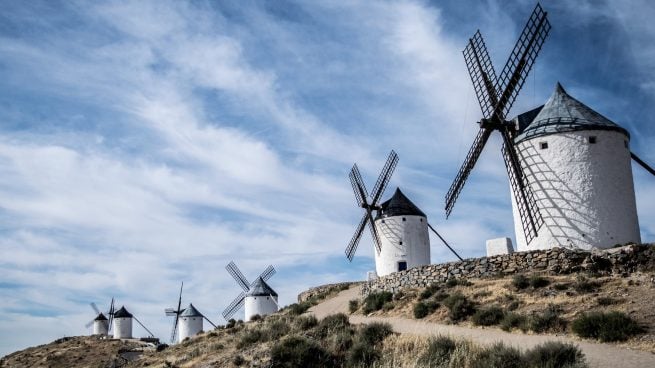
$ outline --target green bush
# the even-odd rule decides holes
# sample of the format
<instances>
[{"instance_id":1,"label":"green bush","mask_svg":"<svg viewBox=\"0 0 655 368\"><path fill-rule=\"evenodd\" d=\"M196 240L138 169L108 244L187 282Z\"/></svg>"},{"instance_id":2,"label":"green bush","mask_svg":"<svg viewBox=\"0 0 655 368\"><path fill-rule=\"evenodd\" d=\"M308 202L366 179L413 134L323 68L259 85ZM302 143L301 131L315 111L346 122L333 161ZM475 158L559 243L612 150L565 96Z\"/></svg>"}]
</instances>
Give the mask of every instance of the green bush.
<instances>
[{"instance_id":1,"label":"green bush","mask_svg":"<svg viewBox=\"0 0 655 368\"><path fill-rule=\"evenodd\" d=\"M463 294L459 293L454 293L444 299L443 303L449 310L449 314L450 318L454 321L460 321L475 313L475 307L473 303L466 298Z\"/></svg>"},{"instance_id":2,"label":"green bush","mask_svg":"<svg viewBox=\"0 0 655 368\"><path fill-rule=\"evenodd\" d=\"M357 299L353 299L349 301L349 311L351 314L356 312L359 308L359 300Z\"/></svg>"},{"instance_id":3,"label":"green bush","mask_svg":"<svg viewBox=\"0 0 655 368\"><path fill-rule=\"evenodd\" d=\"M606 306L616 304L618 301L616 299L609 297L599 297L597 300L598 305L602 306Z\"/></svg>"},{"instance_id":4,"label":"green bush","mask_svg":"<svg viewBox=\"0 0 655 368\"><path fill-rule=\"evenodd\" d=\"M445 286L449 288L451 288L459 285L462 286L469 286L473 285L471 282L465 279L459 279L451 278L446 281Z\"/></svg>"},{"instance_id":5,"label":"green bush","mask_svg":"<svg viewBox=\"0 0 655 368\"><path fill-rule=\"evenodd\" d=\"M285 320L273 320L267 324L264 332L266 340L274 340L278 339L282 337L290 332L290 325L289 321Z\"/></svg>"},{"instance_id":6,"label":"green bush","mask_svg":"<svg viewBox=\"0 0 655 368\"><path fill-rule=\"evenodd\" d=\"M382 308L383 311L389 311L395 308L395 305L391 302L385 302Z\"/></svg>"},{"instance_id":7,"label":"green bush","mask_svg":"<svg viewBox=\"0 0 655 368\"><path fill-rule=\"evenodd\" d=\"M290 316L291 315L300 315L306 312L312 305L310 302L305 301L305 302L298 303L294 303L288 306Z\"/></svg>"},{"instance_id":8,"label":"green bush","mask_svg":"<svg viewBox=\"0 0 655 368\"><path fill-rule=\"evenodd\" d=\"M485 348L478 354L473 357L471 364L471 368L521 368L525 367L524 358L520 350L514 347L508 346L500 342L499 342Z\"/></svg>"},{"instance_id":9,"label":"green bush","mask_svg":"<svg viewBox=\"0 0 655 368\"><path fill-rule=\"evenodd\" d=\"M266 340L265 336L260 329L251 329L245 331L241 336L237 344L237 348L241 349L242 348L249 346L257 342Z\"/></svg>"},{"instance_id":10,"label":"green bush","mask_svg":"<svg viewBox=\"0 0 655 368\"><path fill-rule=\"evenodd\" d=\"M515 275L512 279L512 285L515 289L520 290L527 289L530 285L529 279L524 275L522 274L518 274L520 275Z\"/></svg>"},{"instance_id":11,"label":"green bush","mask_svg":"<svg viewBox=\"0 0 655 368\"><path fill-rule=\"evenodd\" d=\"M331 334L346 330L350 327L348 316L342 313L337 313L339 314L330 315L321 320L316 328L316 331L319 336L323 337L331 335Z\"/></svg>"},{"instance_id":12,"label":"green bush","mask_svg":"<svg viewBox=\"0 0 655 368\"><path fill-rule=\"evenodd\" d=\"M525 358L526 366L531 367L556 368L560 367L575 368L580 368L587 367L584 356L580 349L573 344L551 341L532 348L525 353Z\"/></svg>"},{"instance_id":13,"label":"green bush","mask_svg":"<svg viewBox=\"0 0 655 368\"><path fill-rule=\"evenodd\" d=\"M359 331L358 338L359 341L369 345L374 345L382 341L389 335L393 333L391 325L387 323L374 322L365 326Z\"/></svg>"},{"instance_id":14,"label":"green bush","mask_svg":"<svg viewBox=\"0 0 655 368\"><path fill-rule=\"evenodd\" d=\"M439 285L435 284L431 284L422 291L419 295L419 300L424 300L429 298L433 295L438 291L439 291Z\"/></svg>"},{"instance_id":15,"label":"green bush","mask_svg":"<svg viewBox=\"0 0 655 368\"><path fill-rule=\"evenodd\" d=\"M300 316L294 320L294 326L297 330L301 331L305 331L314 327L318 324L318 321L316 317L312 315L307 315L309 316Z\"/></svg>"},{"instance_id":16,"label":"green bush","mask_svg":"<svg viewBox=\"0 0 655 368\"><path fill-rule=\"evenodd\" d=\"M573 321L571 328L574 333L581 337L598 339L602 342L623 341L644 331L638 323L628 316L620 312L613 311L607 313L595 312L584 314Z\"/></svg>"},{"instance_id":17,"label":"green bush","mask_svg":"<svg viewBox=\"0 0 655 368\"><path fill-rule=\"evenodd\" d=\"M270 366L276 368L292 368L332 366L332 357L328 352L315 342L306 338L298 336L290 336L275 344L271 349L271 359Z\"/></svg>"},{"instance_id":18,"label":"green bush","mask_svg":"<svg viewBox=\"0 0 655 368\"><path fill-rule=\"evenodd\" d=\"M374 363L380 358L380 354L374 347L363 342L356 342L348 352L346 364L347 367L369 367ZM312 365L306 365L303 367L308 367Z\"/></svg>"},{"instance_id":19,"label":"green bush","mask_svg":"<svg viewBox=\"0 0 655 368\"><path fill-rule=\"evenodd\" d=\"M262 316L258 314L254 314L256 315L251 316L250 321L254 321L253 322L262 320Z\"/></svg>"},{"instance_id":20,"label":"green bush","mask_svg":"<svg viewBox=\"0 0 655 368\"><path fill-rule=\"evenodd\" d=\"M393 294L389 292L383 291L384 292L370 293L364 300L363 313L366 314L382 309L384 304L387 302L391 302L393 298Z\"/></svg>"},{"instance_id":21,"label":"green bush","mask_svg":"<svg viewBox=\"0 0 655 368\"><path fill-rule=\"evenodd\" d=\"M246 363L245 357L244 359L242 355L236 355L233 359L233 364L236 366L240 366Z\"/></svg>"},{"instance_id":22,"label":"green bush","mask_svg":"<svg viewBox=\"0 0 655 368\"><path fill-rule=\"evenodd\" d=\"M534 289L536 289L544 287L549 285L550 284L550 280L544 277L537 275L532 274L529 280L529 285Z\"/></svg>"},{"instance_id":23,"label":"green bush","mask_svg":"<svg viewBox=\"0 0 655 368\"><path fill-rule=\"evenodd\" d=\"M568 289L570 285L566 283L556 283L558 284L554 284L553 287L554 289L559 291L563 291Z\"/></svg>"},{"instance_id":24,"label":"green bush","mask_svg":"<svg viewBox=\"0 0 655 368\"><path fill-rule=\"evenodd\" d=\"M528 321L528 325L529 329L535 332L539 333L549 331L563 331L566 327L566 322L560 317L560 313L559 309L555 306L551 305L545 310L539 313L536 313L531 316Z\"/></svg>"},{"instance_id":25,"label":"green bush","mask_svg":"<svg viewBox=\"0 0 655 368\"><path fill-rule=\"evenodd\" d=\"M327 338L328 344L333 352L338 353L342 353L347 351L351 348L353 344L353 340L352 331L344 330L331 335Z\"/></svg>"},{"instance_id":26,"label":"green bush","mask_svg":"<svg viewBox=\"0 0 655 368\"><path fill-rule=\"evenodd\" d=\"M587 277L582 276L578 276L574 285L574 289L579 293L588 293L596 291L601 285L600 282L596 281L591 281L586 278Z\"/></svg>"},{"instance_id":27,"label":"green bush","mask_svg":"<svg viewBox=\"0 0 655 368\"><path fill-rule=\"evenodd\" d=\"M456 348L456 342L452 338L440 335L438 336L429 338L426 351L418 358L419 366L426 367L441 367L450 360L450 357Z\"/></svg>"},{"instance_id":28,"label":"green bush","mask_svg":"<svg viewBox=\"0 0 655 368\"><path fill-rule=\"evenodd\" d=\"M518 328L525 331L529 328L526 324L527 320L526 317L520 314L516 313L508 312L510 313L506 313L503 319L500 323L501 329L505 331L510 331L514 328Z\"/></svg>"},{"instance_id":29,"label":"green bush","mask_svg":"<svg viewBox=\"0 0 655 368\"><path fill-rule=\"evenodd\" d=\"M472 321L474 325L487 326L497 325L503 320L504 316L504 312L500 307L496 306L492 306L487 308L481 309L475 312L472 317Z\"/></svg>"},{"instance_id":30,"label":"green bush","mask_svg":"<svg viewBox=\"0 0 655 368\"><path fill-rule=\"evenodd\" d=\"M433 301L419 301L414 305L413 309L413 313L415 318L419 319L423 318L429 314L433 313L440 305Z\"/></svg>"}]
</instances>

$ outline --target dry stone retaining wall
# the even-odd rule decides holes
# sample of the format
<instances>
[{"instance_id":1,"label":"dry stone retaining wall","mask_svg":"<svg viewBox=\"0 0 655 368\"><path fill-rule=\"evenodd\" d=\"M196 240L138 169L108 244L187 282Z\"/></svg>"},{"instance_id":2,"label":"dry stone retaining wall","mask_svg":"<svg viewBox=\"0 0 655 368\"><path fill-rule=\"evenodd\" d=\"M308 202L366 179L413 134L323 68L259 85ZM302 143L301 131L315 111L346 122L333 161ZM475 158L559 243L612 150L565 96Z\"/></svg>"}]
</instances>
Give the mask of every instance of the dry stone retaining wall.
<instances>
[{"instance_id":1,"label":"dry stone retaining wall","mask_svg":"<svg viewBox=\"0 0 655 368\"><path fill-rule=\"evenodd\" d=\"M463 261L417 267L406 271L398 272L365 283L363 287L363 293L367 294L371 292L386 291L395 292L404 288L412 288L425 287L433 283L443 282L451 278L478 278L538 271L553 274L564 274L581 271L594 272L608 274L624 274L642 270L655 270L655 247L652 243L643 245L632 245L599 251L592 251L574 250L563 248L556 248L488 257L469 259Z\"/></svg>"},{"instance_id":2,"label":"dry stone retaining wall","mask_svg":"<svg viewBox=\"0 0 655 368\"><path fill-rule=\"evenodd\" d=\"M347 288L345 287L350 287L353 285L361 283L362 282L342 282L340 283L335 283L323 285L317 287L311 288L299 294L297 298L299 303L303 302L314 296L320 295L330 291L331 289L336 290L342 287Z\"/></svg>"}]
</instances>

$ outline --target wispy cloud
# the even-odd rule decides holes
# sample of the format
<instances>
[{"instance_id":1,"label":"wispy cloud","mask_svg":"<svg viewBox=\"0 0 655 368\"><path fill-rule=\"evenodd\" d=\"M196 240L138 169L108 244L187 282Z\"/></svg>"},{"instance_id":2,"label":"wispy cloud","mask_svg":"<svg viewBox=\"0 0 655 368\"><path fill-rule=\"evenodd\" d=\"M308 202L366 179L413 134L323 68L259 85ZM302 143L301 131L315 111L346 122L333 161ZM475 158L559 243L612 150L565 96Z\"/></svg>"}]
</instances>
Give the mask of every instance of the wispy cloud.
<instances>
[{"instance_id":1,"label":"wispy cloud","mask_svg":"<svg viewBox=\"0 0 655 368\"><path fill-rule=\"evenodd\" d=\"M250 278L272 262L280 272L270 282L287 305L301 289L321 283L360 278L373 267L370 239L364 238L355 261L349 265L342 254L358 217L346 176L351 163L358 162L367 182L373 182L388 150L395 149L402 159L390 186L399 185L429 215L430 220L463 256L482 256L486 238L513 234L509 193L497 140L490 141L450 221L443 221L442 199L475 133L480 113L460 53L467 38L480 26L499 70L532 4L523 1L508 5L489 0L471 5L476 11L464 11L458 1L434 4L422 1L278 3L253 2L187 3L160 1L113 1L100 4L35 2L9 4L0 11L0 107L0 204L2 269L0 333L13 338L0 340L1 353L64 335L83 334L83 324L93 316L87 301L106 302L114 295L161 337L168 336L169 323L161 311L175 301L179 281L185 280L185 298L219 323L219 313L239 291L222 267L233 258ZM518 112L543 102L557 79L566 79L582 100L620 122L622 117L611 101L636 102L627 116L635 145L644 158L654 163L653 128L636 118L652 111L652 77L646 73L653 48L647 36L654 31L647 17L635 16L633 9L618 5L572 7L556 1L550 8L554 30L535 71L535 76L514 109ZM635 67L607 80L597 67L580 74L591 61L578 54L561 58L582 40L598 55L626 47L580 36L597 28L600 20L619 29L634 53L616 65ZM431 249L435 262L455 259L435 238ZM650 197L649 177L636 173L637 196ZM655 208L640 200L641 221L655 218ZM652 238L655 229L642 223L645 240ZM628 74L630 78L615 91L616 80ZM574 24L577 32L566 34Z\"/></svg>"}]
</instances>

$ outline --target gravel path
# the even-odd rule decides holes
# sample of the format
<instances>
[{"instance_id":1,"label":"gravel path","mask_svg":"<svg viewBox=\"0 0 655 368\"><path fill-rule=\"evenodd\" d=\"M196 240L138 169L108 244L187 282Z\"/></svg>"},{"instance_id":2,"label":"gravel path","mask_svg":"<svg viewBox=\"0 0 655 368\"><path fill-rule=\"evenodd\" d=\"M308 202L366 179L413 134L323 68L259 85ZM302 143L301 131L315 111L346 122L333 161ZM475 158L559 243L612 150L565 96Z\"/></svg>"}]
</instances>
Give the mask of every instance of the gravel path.
<instances>
[{"instance_id":1,"label":"gravel path","mask_svg":"<svg viewBox=\"0 0 655 368\"><path fill-rule=\"evenodd\" d=\"M569 337L550 335L532 335L508 333L497 329L470 328L466 327L425 322L399 317L367 317L359 315L350 316L350 322L356 324L378 322L386 322L391 324L394 330L399 333L422 335L447 335L471 340L480 344L491 344L498 341L524 349L530 348L547 341L554 341L569 342L578 346L584 353L591 367L606 368L620 367L624 368L633 367L655 367L655 355L648 352L625 349L614 345L575 340ZM319 319L331 314L342 312L348 314L348 302L352 299L358 298L360 291L359 286L341 292L335 297L310 308L309 312L314 314Z\"/></svg>"}]
</instances>

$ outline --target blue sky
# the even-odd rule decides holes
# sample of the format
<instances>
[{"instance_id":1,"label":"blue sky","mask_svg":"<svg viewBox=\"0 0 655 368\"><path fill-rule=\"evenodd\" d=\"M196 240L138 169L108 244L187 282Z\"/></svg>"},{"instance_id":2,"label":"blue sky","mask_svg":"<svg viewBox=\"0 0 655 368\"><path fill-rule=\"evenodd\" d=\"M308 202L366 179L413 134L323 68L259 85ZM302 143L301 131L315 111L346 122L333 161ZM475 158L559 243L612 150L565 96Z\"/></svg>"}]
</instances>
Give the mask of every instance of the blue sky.
<instances>
[{"instance_id":1,"label":"blue sky","mask_svg":"<svg viewBox=\"0 0 655 368\"><path fill-rule=\"evenodd\" d=\"M475 134L480 113L460 51L479 27L499 71L534 5L533 1L486 1L458 1L219 1L5 2L0 10L0 292L0 355L59 337L87 333L83 325L94 316L87 302L106 304L113 295L159 336L166 339L171 324L162 311L175 303L180 280L185 282L184 303L192 302L215 322L223 322L220 312L240 291L223 267L233 259L250 279L271 263L279 270L270 282L286 305L303 289L328 282L361 279L373 266L371 241L366 234L352 264L342 254L360 216L346 174L355 161L370 188L391 148L401 157L387 193L399 185L464 257L483 256L485 239L513 235L509 190L496 136L490 140L449 221L444 219L443 198ZM628 129L632 135L631 148L647 162L655 163L654 99L655 95L655 8L647 1L544 1L553 29L511 115L544 103L559 80L569 93ZM654 180L639 167L633 166L643 241L655 239ZM443 262L455 259L436 239L432 239L432 262Z\"/></svg>"}]
</instances>

